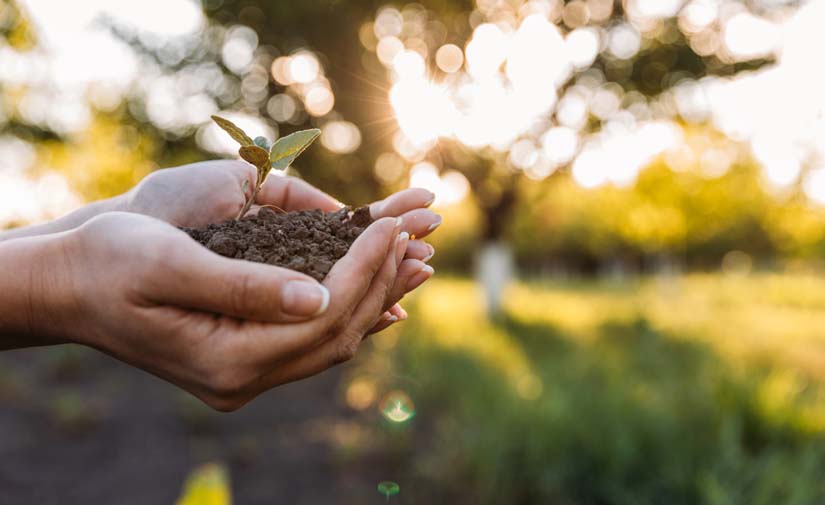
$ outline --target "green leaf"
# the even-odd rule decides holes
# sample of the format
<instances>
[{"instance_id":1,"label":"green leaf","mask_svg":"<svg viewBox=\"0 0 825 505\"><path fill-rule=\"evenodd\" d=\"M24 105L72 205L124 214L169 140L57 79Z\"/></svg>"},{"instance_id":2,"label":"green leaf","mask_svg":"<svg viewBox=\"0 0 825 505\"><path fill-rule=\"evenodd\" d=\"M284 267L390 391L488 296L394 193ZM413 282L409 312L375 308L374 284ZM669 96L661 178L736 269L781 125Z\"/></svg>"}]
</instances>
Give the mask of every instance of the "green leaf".
<instances>
[{"instance_id":1,"label":"green leaf","mask_svg":"<svg viewBox=\"0 0 825 505\"><path fill-rule=\"evenodd\" d=\"M240 128L229 120L214 115L211 116L212 120L242 146L249 146L254 145L253 140Z\"/></svg>"},{"instance_id":2,"label":"green leaf","mask_svg":"<svg viewBox=\"0 0 825 505\"><path fill-rule=\"evenodd\" d=\"M320 136L321 132L319 129L312 129L293 133L285 137L278 139L273 145L270 151L270 160L272 168L280 170L284 170L289 167L294 160Z\"/></svg>"},{"instance_id":3,"label":"green leaf","mask_svg":"<svg viewBox=\"0 0 825 505\"><path fill-rule=\"evenodd\" d=\"M254 139L254 144L260 147L268 152L270 148L270 144L268 139L262 136L259 136Z\"/></svg>"}]
</instances>

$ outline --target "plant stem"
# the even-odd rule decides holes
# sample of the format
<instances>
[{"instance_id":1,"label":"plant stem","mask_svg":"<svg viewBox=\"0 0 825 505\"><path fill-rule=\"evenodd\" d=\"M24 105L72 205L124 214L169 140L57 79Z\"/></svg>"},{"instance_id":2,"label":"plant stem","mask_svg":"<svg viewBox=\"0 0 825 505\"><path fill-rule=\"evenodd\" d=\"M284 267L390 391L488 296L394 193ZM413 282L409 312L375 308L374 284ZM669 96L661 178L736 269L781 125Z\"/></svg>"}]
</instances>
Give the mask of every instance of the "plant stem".
<instances>
[{"instance_id":1,"label":"plant stem","mask_svg":"<svg viewBox=\"0 0 825 505\"><path fill-rule=\"evenodd\" d=\"M260 186L256 184L255 188L253 190L252 194L243 207L240 212L237 218L238 220L244 217L249 210L256 199L258 193L260 188Z\"/></svg>"}]
</instances>

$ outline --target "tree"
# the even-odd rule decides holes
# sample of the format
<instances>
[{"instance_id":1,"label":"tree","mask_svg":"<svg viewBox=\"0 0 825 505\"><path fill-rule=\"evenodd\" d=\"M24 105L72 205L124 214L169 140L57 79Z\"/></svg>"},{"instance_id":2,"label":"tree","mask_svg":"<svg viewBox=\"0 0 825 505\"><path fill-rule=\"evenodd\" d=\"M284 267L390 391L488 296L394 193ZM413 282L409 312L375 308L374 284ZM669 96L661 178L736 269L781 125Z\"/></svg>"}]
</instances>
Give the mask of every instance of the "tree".
<instances>
[{"instance_id":1,"label":"tree","mask_svg":"<svg viewBox=\"0 0 825 505\"><path fill-rule=\"evenodd\" d=\"M593 171L616 160L596 156L590 147L603 142L617 128L632 131L679 115L666 101L675 87L709 76L726 76L770 64L771 56L736 55L720 42L725 21L739 11L770 17L779 11L776 2L753 0L702 1L592 0L525 2L520 0L438 1L392 6L375 1L310 0L299 2L267 2L259 0L204 0L209 27L185 40L155 46L127 28L111 23L111 28L166 75L211 75L195 93L203 93L220 109L239 110L285 132L311 125L326 129L325 150L312 150L300 174L348 201L365 201L400 183L406 169L458 170L466 179L485 218L482 249L506 250L507 228L521 185L569 169L585 186L593 181ZM153 122L169 146L191 143L198 124L160 124ZM657 152L645 145L628 166L621 165L607 178L623 184ZM130 97L129 113L139 121L154 122L139 92ZM783 10L798 2L783 2Z\"/></svg>"}]
</instances>

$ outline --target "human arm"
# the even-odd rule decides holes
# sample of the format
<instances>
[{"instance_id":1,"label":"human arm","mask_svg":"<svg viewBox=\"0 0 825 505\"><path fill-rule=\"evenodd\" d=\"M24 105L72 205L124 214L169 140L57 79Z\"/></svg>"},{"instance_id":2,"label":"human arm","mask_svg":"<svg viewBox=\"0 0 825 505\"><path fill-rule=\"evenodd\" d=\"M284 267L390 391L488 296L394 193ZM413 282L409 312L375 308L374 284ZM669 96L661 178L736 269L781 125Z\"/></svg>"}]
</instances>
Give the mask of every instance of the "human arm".
<instances>
[{"instance_id":1,"label":"human arm","mask_svg":"<svg viewBox=\"0 0 825 505\"><path fill-rule=\"evenodd\" d=\"M179 230L157 220L133 214L113 213L98 217L69 232L15 240L0 245L0 262L14 271L0 276L0 343L6 348L73 342L94 347L178 385L220 410L234 410L271 387L317 373L351 357L361 340L392 303L391 291L406 250L406 240L398 239L401 228L394 218L381 218L366 229L349 251L333 268L323 285L330 295L323 312L298 316L285 309L285 287L291 282L316 283L300 273L276 267L225 258L206 250Z\"/></svg>"}]
</instances>

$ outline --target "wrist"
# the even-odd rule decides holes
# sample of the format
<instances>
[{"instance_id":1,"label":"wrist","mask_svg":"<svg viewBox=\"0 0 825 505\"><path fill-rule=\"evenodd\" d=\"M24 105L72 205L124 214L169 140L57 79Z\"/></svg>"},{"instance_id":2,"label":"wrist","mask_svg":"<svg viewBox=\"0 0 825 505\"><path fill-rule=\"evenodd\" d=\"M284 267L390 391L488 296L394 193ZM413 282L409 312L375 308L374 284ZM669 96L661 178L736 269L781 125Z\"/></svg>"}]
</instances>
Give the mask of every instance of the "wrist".
<instances>
[{"instance_id":1,"label":"wrist","mask_svg":"<svg viewBox=\"0 0 825 505\"><path fill-rule=\"evenodd\" d=\"M77 326L73 321L77 318L79 305L72 289L71 253L73 240L70 232L26 238L0 243L0 263L4 266L0 281L0 347L7 349L12 348L59 344L73 341L73 332Z\"/></svg>"},{"instance_id":2,"label":"wrist","mask_svg":"<svg viewBox=\"0 0 825 505\"><path fill-rule=\"evenodd\" d=\"M88 204L60 218L40 224L0 232L0 242L15 240L22 238L38 236L63 232L77 228L89 220L103 213L118 211L129 211L130 193Z\"/></svg>"}]
</instances>

